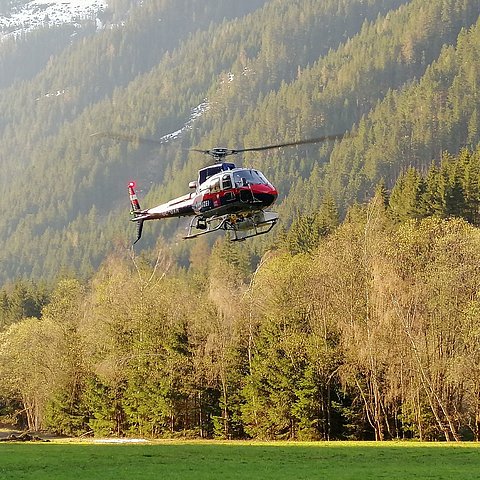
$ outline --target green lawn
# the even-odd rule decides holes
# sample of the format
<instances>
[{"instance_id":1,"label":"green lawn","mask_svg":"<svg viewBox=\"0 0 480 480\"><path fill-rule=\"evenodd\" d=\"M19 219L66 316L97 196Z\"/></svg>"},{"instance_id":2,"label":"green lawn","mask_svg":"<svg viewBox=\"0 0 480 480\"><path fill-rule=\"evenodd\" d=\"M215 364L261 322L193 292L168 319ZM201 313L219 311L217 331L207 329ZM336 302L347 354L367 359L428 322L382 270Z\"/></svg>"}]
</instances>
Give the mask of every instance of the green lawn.
<instances>
[{"instance_id":1,"label":"green lawn","mask_svg":"<svg viewBox=\"0 0 480 480\"><path fill-rule=\"evenodd\" d=\"M0 479L70 480L91 479L111 480L134 479L272 479L353 479L437 479L454 480L480 479L480 445L470 443L456 444L385 443L266 443L165 442L148 444L115 445L87 443L54 443L16 444L6 443L0 444Z\"/></svg>"}]
</instances>

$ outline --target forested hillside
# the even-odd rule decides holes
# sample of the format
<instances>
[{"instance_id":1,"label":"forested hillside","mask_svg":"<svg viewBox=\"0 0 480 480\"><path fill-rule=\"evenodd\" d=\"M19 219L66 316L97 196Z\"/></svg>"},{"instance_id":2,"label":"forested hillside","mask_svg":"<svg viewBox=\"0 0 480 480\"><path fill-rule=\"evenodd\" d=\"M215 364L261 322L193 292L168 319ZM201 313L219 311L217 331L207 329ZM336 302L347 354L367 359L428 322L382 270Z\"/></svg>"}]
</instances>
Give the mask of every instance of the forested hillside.
<instances>
[{"instance_id":1,"label":"forested hillside","mask_svg":"<svg viewBox=\"0 0 480 480\"><path fill-rule=\"evenodd\" d=\"M120 13L111 12L112 23L102 31L95 31L52 56L36 74L11 83L0 91L2 178L4 216L0 218L3 281L19 277L52 278L60 268L69 268L88 275L115 245L129 243L132 234L126 221L124 185L134 176L152 204L182 193L205 159L184 153L193 146L247 146L350 129L387 94L420 77L438 57L444 44L455 44L458 33L476 19L477 2L390 2L248 1L239 6L227 0L220 5L163 1L127 8L124 1ZM317 207L323 198L321 166L329 160L330 146L319 149L301 149L243 158L261 168L277 184L286 203L280 210L286 228L299 210ZM159 137L182 128L189 119L193 108L206 102L209 108L179 139L157 149L91 138L91 133L106 131ZM172 222L149 228L143 246L151 247L159 235L166 242L177 241L178 222ZM183 263L188 262L190 246L176 247ZM343 210L344 193L339 186L332 194ZM371 194L366 188L358 196Z\"/></svg>"},{"instance_id":2,"label":"forested hillside","mask_svg":"<svg viewBox=\"0 0 480 480\"><path fill-rule=\"evenodd\" d=\"M480 379L478 369L480 258L480 118L477 111L477 86L480 69L480 0L246 0L242 1L116 0L102 13L101 27L90 18L76 26L50 27L0 42L0 159L2 163L0 217L0 420L62 433L279 439L414 438L433 440L480 439ZM244 155L235 161L258 168L278 187L280 222L268 235L236 245L216 234L188 242L182 240L182 219L146 224L141 244L131 248L135 228L128 222L127 182L136 179L143 208L183 194L206 160L191 148L250 147L346 132L340 141ZM160 145L121 141L123 135L165 140Z\"/></svg>"},{"instance_id":3,"label":"forested hillside","mask_svg":"<svg viewBox=\"0 0 480 480\"><path fill-rule=\"evenodd\" d=\"M471 222L478 222L479 184L470 180L480 171L480 152L463 151L458 157L446 156L439 167L432 166L423 175L412 167L394 185L390 196L382 187L368 204L353 206L342 223L328 201L314 218L300 218L278 244L266 253L252 276L248 256L231 243L219 238L209 259L197 251L189 271L177 268L168 248L158 249L156 262L149 264L122 251L111 255L87 283L67 276L57 281L52 290L40 283L18 282L13 289L0 290L0 411L3 421L17 421L33 430L43 428L63 434L128 435L155 437L294 439L364 439L479 440L480 378L478 369L480 257L480 232Z\"/></svg>"}]
</instances>

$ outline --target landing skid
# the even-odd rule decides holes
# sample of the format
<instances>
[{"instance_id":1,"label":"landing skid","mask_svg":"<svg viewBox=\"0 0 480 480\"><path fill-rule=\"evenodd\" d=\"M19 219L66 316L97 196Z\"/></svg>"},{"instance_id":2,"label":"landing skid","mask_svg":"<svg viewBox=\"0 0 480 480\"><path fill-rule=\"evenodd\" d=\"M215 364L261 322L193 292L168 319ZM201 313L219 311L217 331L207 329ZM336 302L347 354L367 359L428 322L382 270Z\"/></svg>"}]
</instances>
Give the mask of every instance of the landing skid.
<instances>
[{"instance_id":1,"label":"landing skid","mask_svg":"<svg viewBox=\"0 0 480 480\"><path fill-rule=\"evenodd\" d=\"M225 229L225 223L227 219L223 217L213 217L209 219L204 219L202 216L198 215L192 219L188 228L188 232L184 239L190 239L198 237L221 229ZM192 233L192 230L197 230L197 233Z\"/></svg>"},{"instance_id":2,"label":"landing skid","mask_svg":"<svg viewBox=\"0 0 480 480\"><path fill-rule=\"evenodd\" d=\"M205 219L202 215L195 216L190 223L187 235L183 238L190 239L220 230L224 230L230 232L230 241L242 241L252 237L265 234L271 231L277 222L279 217L277 213L259 211L259 212L237 215L227 215L214 217Z\"/></svg>"}]
</instances>

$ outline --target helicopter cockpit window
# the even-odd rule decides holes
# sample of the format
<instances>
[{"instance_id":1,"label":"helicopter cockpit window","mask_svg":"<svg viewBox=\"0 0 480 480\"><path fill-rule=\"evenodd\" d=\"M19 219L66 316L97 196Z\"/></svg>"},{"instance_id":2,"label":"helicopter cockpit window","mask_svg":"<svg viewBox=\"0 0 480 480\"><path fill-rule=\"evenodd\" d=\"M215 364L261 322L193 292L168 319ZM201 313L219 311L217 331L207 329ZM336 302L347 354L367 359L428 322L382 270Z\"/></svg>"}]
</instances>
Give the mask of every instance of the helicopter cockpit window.
<instances>
[{"instance_id":1,"label":"helicopter cockpit window","mask_svg":"<svg viewBox=\"0 0 480 480\"><path fill-rule=\"evenodd\" d=\"M264 185L268 185L270 184L266 177L260 172L259 171L255 171L255 172L261 180L261 183L266 184Z\"/></svg>"},{"instance_id":2,"label":"helicopter cockpit window","mask_svg":"<svg viewBox=\"0 0 480 480\"><path fill-rule=\"evenodd\" d=\"M226 174L222 176L222 187L224 190L233 188L232 187L232 182L230 174Z\"/></svg>"},{"instance_id":3,"label":"helicopter cockpit window","mask_svg":"<svg viewBox=\"0 0 480 480\"><path fill-rule=\"evenodd\" d=\"M245 169L245 170L236 171L234 174L234 180L237 187L242 186L246 186L254 184L263 184L265 185L269 183L264 176L259 172L255 170L249 170Z\"/></svg>"}]
</instances>

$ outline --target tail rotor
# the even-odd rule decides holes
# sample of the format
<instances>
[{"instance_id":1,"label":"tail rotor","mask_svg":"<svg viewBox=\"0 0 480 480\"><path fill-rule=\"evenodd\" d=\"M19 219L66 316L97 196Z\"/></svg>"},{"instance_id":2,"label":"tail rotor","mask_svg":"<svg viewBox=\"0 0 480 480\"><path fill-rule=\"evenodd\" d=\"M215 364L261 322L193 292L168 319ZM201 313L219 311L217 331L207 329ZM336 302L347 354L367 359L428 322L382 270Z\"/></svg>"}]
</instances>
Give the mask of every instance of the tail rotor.
<instances>
[{"instance_id":1,"label":"tail rotor","mask_svg":"<svg viewBox=\"0 0 480 480\"><path fill-rule=\"evenodd\" d=\"M129 197L130 199L131 209L130 214L133 216L132 221L137 221L137 235L136 239L133 244L134 245L140 240L142 233L143 229L143 225L144 219L136 219L141 216L141 208L137 196L135 192L136 183L133 181L128 184Z\"/></svg>"}]
</instances>

